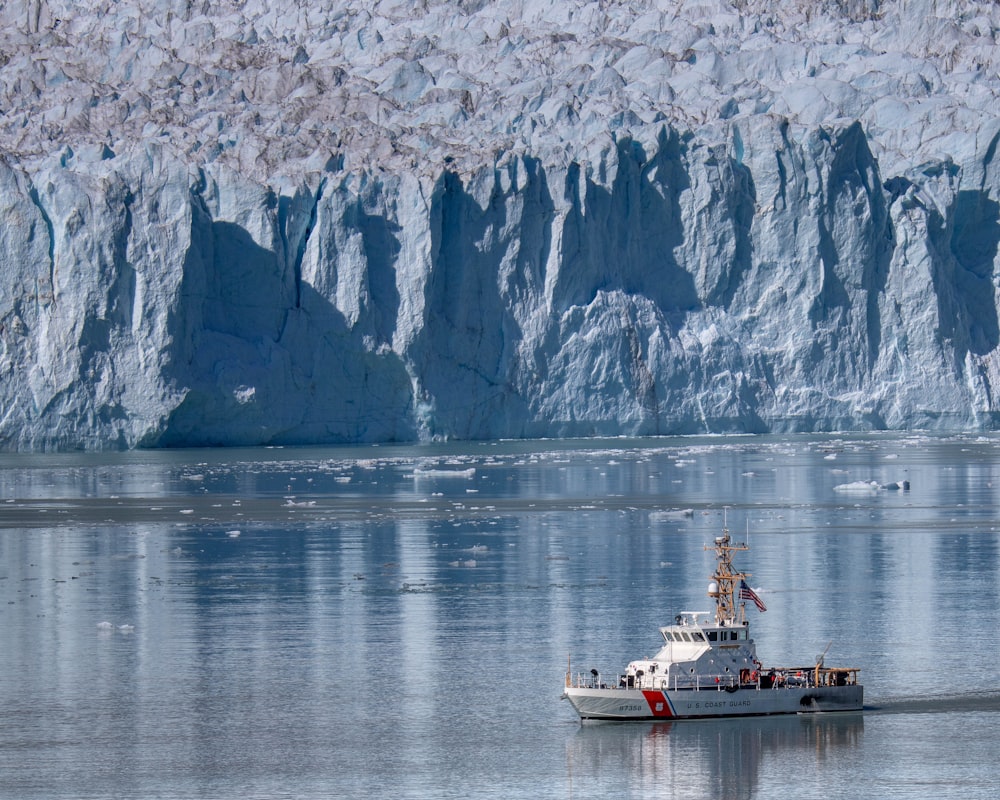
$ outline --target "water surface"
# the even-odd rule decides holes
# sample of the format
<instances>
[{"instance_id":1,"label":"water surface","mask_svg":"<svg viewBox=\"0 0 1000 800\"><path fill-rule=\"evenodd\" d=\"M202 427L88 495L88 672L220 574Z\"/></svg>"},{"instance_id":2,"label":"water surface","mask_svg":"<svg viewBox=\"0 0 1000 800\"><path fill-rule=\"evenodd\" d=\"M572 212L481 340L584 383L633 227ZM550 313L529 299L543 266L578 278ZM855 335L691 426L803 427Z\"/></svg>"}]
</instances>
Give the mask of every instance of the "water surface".
<instances>
[{"instance_id":1,"label":"water surface","mask_svg":"<svg viewBox=\"0 0 1000 800\"><path fill-rule=\"evenodd\" d=\"M1000 687L997 681L999 461L996 437L738 437L313 449L222 450L0 457L0 798L607 797L745 798L995 797ZM742 560L769 611L748 610L763 662L802 663L827 650L826 662L861 667L868 708L859 714L663 724L580 724L559 694L567 666L610 674L658 648L657 628L680 610L708 610L712 553L704 550L725 523L753 548Z\"/></svg>"}]
</instances>

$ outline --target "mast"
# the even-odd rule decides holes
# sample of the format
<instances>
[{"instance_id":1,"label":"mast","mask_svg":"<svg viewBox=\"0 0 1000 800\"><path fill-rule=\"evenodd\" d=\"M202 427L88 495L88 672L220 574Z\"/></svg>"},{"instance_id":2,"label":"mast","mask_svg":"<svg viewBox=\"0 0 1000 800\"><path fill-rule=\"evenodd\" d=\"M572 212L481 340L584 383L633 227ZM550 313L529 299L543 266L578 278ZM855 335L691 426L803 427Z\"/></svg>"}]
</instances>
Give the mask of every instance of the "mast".
<instances>
[{"instance_id":1,"label":"mast","mask_svg":"<svg viewBox=\"0 0 1000 800\"><path fill-rule=\"evenodd\" d=\"M737 603L739 583L752 574L735 570L732 561L734 552L749 550L746 544L732 542L728 529L724 527L722 536L716 537L713 547L706 546L705 549L715 549L717 561L716 572L712 576L712 582L709 587L709 596L716 600L716 612L715 616L717 624L746 625L744 602Z\"/></svg>"}]
</instances>

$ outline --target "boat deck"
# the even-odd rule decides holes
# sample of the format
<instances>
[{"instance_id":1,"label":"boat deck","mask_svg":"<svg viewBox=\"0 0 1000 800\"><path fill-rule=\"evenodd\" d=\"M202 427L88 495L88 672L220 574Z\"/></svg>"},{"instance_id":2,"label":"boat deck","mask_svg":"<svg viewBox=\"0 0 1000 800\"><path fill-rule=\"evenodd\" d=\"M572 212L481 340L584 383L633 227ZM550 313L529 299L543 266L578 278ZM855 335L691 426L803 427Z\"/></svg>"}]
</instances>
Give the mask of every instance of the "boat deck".
<instances>
[{"instance_id":1,"label":"boat deck","mask_svg":"<svg viewBox=\"0 0 1000 800\"><path fill-rule=\"evenodd\" d=\"M648 675L638 680L631 676L620 675L615 685L602 682L600 674L590 674L578 673L574 676L567 672L566 688L601 689L623 689L715 691L735 691L741 689L771 690L775 689L844 686L857 686L860 668L850 667L809 667L776 667L748 676L719 675L711 676L697 675L693 677Z\"/></svg>"}]
</instances>

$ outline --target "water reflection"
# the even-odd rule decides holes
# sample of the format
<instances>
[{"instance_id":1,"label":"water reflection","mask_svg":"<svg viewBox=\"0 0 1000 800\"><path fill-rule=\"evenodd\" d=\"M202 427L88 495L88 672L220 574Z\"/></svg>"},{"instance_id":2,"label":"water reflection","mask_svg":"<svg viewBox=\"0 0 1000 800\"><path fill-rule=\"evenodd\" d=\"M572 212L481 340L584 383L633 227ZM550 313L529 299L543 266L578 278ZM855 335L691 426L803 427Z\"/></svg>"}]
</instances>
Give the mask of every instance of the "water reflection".
<instances>
[{"instance_id":1,"label":"water reflection","mask_svg":"<svg viewBox=\"0 0 1000 800\"><path fill-rule=\"evenodd\" d=\"M1000 595L1000 455L994 439L871 436L703 439L574 443L488 443L459 446L0 457L0 671L0 797L158 796L187 797L813 797L828 800L868 796L872 777L977 790L994 782L996 695L962 694L971 677L995 674L995 621ZM613 672L658 645L657 627L682 608L702 608L713 559L704 549L722 526L724 504L734 533L753 537L745 562L770 609L753 617L754 637L768 662L800 662L829 649L830 660L863 668L867 715L580 727L568 704L557 699L566 663ZM859 480L889 481L910 479L912 491L845 493L836 487ZM663 515L670 508L692 508L691 516Z\"/></svg>"},{"instance_id":2,"label":"water reflection","mask_svg":"<svg viewBox=\"0 0 1000 800\"><path fill-rule=\"evenodd\" d=\"M827 764L844 765L856 758L862 742L865 717L860 713L644 724L584 724L567 745L567 784L576 788L575 796L588 796L597 784L614 783L629 789L621 794L683 798L720 797L734 800L758 796L763 778L775 764L783 771L791 768L819 780Z\"/></svg>"}]
</instances>

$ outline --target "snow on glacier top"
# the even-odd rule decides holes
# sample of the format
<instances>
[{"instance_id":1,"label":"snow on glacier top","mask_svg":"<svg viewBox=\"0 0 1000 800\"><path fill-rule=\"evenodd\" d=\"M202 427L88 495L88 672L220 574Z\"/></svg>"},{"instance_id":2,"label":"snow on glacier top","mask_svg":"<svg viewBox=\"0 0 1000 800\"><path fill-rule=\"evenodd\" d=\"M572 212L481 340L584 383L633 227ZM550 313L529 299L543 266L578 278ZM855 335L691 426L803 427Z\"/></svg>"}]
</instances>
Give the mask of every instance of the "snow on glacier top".
<instances>
[{"instance_id":1,"label":"snow on glacier top","mask_svg":"<svg viewBox=\"0 0 1000 800\"><path fill-rule=\"evenodd\" d=\"M225 162L244 174L264 180L337 166L437 173L444 163L475 168L505 152L528 152L553 164L579 160L621 134L649 142L665 123L683 130L724 131L755 115L773 115L807 127L859 119L885 161L959 160L970 144L953 133L978 129L998 108L1000 6L993 2L938 0L478 0L220 0L28 0L0 5L0 150L20 160L47 157L69 146L77 158L104 158L144 142L159 140L192 163Z\"/></svg>"}]
</instances>

